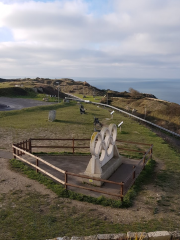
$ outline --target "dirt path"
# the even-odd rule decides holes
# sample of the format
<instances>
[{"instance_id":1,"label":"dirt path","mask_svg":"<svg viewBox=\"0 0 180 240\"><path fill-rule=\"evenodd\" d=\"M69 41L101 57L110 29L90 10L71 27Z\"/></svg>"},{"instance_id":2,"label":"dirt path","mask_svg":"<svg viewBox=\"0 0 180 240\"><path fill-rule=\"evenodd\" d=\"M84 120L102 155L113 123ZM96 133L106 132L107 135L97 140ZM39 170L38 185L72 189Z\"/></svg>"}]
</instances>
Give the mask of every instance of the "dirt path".
<instances>
[{"instance_id":1,"label":"dirt path","mask_svg":"<svg viewBox=\"0 0 180 240\"><path fill-rule=\"evenodd\" d=\"M53 197L56 197L56 195L51 191L41 184L22 175L11 170L10 171L9 164L9 159L7 158L12 158L12 153L0 150L0 192L1 194L6 193L7 193L10 191L22 190L23 191L28 189L32 191L36 191L42 194L49 194ZM6 154L6 159L5 157Z\"/></svg>"}]
</instances>

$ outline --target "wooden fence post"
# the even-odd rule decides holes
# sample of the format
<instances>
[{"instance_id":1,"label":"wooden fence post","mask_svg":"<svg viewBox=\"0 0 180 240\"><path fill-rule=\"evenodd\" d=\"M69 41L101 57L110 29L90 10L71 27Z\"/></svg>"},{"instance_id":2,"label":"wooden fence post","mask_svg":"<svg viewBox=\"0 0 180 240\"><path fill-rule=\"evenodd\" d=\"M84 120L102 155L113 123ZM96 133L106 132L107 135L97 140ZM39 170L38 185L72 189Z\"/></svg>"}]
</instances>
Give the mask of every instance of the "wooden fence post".
<instances>
[{"instance_id":1,"label":"wooden fence post","mask_svg":"<svg viewBox=\"0 0 180 240\"><path fill-rule=\"evenodd\" d=\"M21 150L22 146L22 142L19 143L19 147ZM22 156L22 152L20 150L19 152L19 156Z\"/></svg>"},{"instance_id":2,"label":"wooden fence post","mask_svg":"<svg viewBox=\"0 0 180 240\"><path fill-rule=\"evenodd\" d=\"M25 141L23 141L23 150L25 150ZM24 152L23 154L25 154Z\"/></svg>"},{"instance_id":3,"label":"wooden fence post","mask_svg":"<svg viewBox=\"0 0 180 240\"><path fill-rule=\"evenodd\" d=\"M36 159L36 166L39 166L38 161L38 159ZM36 167L36 173L40 172L39 171Z\"/></svg>"},{"instance_id":4,"label":"wooden fence post","mask_svg":"<svg viewBox=\"0 0 180 240\"><path fill-rule=\"evenodd\" d=\"M74 153L74 137L73 139L73 155Z\"/></svg>"},{"instance_id":5,"label":"wooden fence post","mask_svg":"<svg viewBox=\"0 0 180 240\"><path fill-rule=\"evenodd\" d=\"M13 146L13 153L16 154L16 150ZM16 159L16 156L14 156L14 159Z\"/></svg>"},{"instance_id":6,"label":"wooden fence post","mask_svg":"<svg viewBox=\"0 0 180 240\"><path fill-rule=\"evenodd\" d=\"M123 201L124 188L124 182L120 182L122 183L121 188L121 201Z\"/></svg>"},{"instance_id":7,"label":"wooden fence post","mask_svg":"<svg viewBox=\"0 0 180 240\"><path fill-rule=\"evenodd\" d=\"M65 171L65 188L67 191L67 185L66 185L68 181L68 178L67 171Z\"/></svg>"},{"instance_id":8,"label":"wooden fence post","mask_svg":"<svg viewBox=\"0 0 180 240\"><path fill-rule=\"evenodd\" d=\"M25 142L25 149L27 152L27 139Z\"/></svg>"},{"instance_id":9,"label":"wooden fence post","mask_svg":"<svg viewBox=\"0 0 180 240\"><path fill-rule=\"evenodd\" d=\"M17 154L19 157L20 153L19 155L19 150L17 150ZM16 146L19 148L19 144L17 142Z\"/></svg>"},{"instance_id":10,"label":"wooden fence post","mask_svg":"<svg viewBox=\"0 0 180 240\"><path fill-rule=\"evenodd\" d=\"M29 152L32 153L31 141L31 137L29 140Z\"/></svg>"}]
</instances>

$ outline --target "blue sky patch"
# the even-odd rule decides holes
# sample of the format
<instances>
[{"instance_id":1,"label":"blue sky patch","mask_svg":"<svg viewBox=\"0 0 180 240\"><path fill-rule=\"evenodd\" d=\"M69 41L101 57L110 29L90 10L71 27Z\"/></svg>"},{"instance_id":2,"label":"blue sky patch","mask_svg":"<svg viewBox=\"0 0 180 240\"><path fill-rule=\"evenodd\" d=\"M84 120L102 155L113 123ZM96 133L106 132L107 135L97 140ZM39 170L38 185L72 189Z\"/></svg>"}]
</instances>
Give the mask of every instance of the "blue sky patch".
<instances>
[{"instance_id":1,"label":"blue sky patch","mask_svg":"<svg viewBox=\"0 0 180 240\"><path fill-rule=\"evenodd\" d=\"M8 28L4 27L0 27L0 42L7 42L12 41L10 42L14 41L13 34L12 33Z\"/></svg>"}]
</instances>

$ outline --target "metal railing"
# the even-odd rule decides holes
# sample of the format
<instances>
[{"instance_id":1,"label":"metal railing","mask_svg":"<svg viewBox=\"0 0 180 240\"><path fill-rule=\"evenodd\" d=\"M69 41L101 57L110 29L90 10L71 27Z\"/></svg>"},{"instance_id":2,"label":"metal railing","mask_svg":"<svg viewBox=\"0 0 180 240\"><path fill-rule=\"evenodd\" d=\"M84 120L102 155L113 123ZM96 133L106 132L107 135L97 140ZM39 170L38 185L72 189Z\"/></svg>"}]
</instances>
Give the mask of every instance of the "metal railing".
<instances>
[{"instance_id":1,"label":"metal railing","mask_svg":"<svg viewBox=\"0 0 180 240\"><path fill-rule=\"evenodd\" d=\"M171 134L177 136L175 137L180 137L180 134L176 133L165 128L151 122L139 117L129 113L116 107L106 104L99 103L95 102L90 102L90 103L103 106L106 107L108 107L117 111L121 112L121 113L129 115L131 117L136 118L136 119L148 124L160 129ZM71 96L72 98L70 99L75 100L77 99L77 97L76 97L72 94L70 94L66 93L66 94ZM79 101L81 101L86 102L82 99L78 98Z\"/></svg>"}]
</instances>

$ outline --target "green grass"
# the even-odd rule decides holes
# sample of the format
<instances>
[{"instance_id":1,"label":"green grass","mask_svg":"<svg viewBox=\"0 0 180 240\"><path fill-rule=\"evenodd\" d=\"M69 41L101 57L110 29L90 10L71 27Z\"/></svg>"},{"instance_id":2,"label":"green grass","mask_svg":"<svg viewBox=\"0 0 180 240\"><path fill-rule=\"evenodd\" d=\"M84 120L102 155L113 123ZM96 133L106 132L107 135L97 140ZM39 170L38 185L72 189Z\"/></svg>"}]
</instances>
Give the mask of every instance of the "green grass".
<instances>
[{"instance_id":1,"label":"green grass","mask_svg":"<svg viewBox=\"0 0 180 240\"><path fill-rule=\"evenodd\" d=\"M69 202L65 202L60 198L51 200L48 195L42 195L38 193L33 193L27 190L25 193L18 191L14 191L3 195L0 199L0 203L7 207L0 210L0 238L8 240L14 239L17 240L42 240L52 238L59 236L87 236L91 235L112 233L127 232L130 228L129 224L114 223L110 220L108 215L106 215L106 220L104 220L105 216L100 217L100 212L92 208L88 210L83 207L73 206L71 200ZM162 225L166 229L172 230L177 225L172 225L169 220L165 221L162 219L141 222L139 218L135 223L131 225L131 231L155 231L160 230Z\"/></svg>"},{"instance_id":2,"label":"green grass","mask_svg":"<svg viewBox=\"0 0 180 240\"><path fill-rule=\"evenodd\" d=\"M75 94L72 94L84 100L90 100L92 102L100 102L103 96L97 96L93 97L92 95L87 95L86 94L84 99L83 96L85 95L82 94L73 93Z\"/></svg>"},{"instance_id":3,"label":"green grass","mask_svg":"<svg viewBox=\"0 0 180 240\"><path fill-rule=\"evenodd\" d=\"M10 137L14 143L30 138L42 137L61 138L65 137L72 138L90 138L94 130L93 121L95 115L105 125L112 123L118 124L123 120L122 133L118 128L118 139L126 141L133 141L154 144L153 153L153 158L157 163L157 172L148 172L148 165L147 169L146 181L140 178L129 192L124 202L130 204L136 203L136 198L141 197L142 204L146 203L154 217L147 221L140 218L128 224L121 223L115 224L100 218L99 214L94 216L94 212L87 212L86 208L73 215L75 209L64 202L60 195L56 200L60 206L59 208L54 202L50 203L45 201L45 197L39 194L33 193L11 192L7 194L0 194L0 204L6 203L4 208L0 209L2 218L0 218L0 239L12 239L12 235L16 239L43 239L66 235L91 235L99 233L107 233L133 231L141 231L174 230L179 227L180 222L180 218L178 214L180 210L179 205L180 194L178 190L180 183L180 154L163 140L150 130L132 119L119 113L115 112L112 120L105 120L110 117L109 108L102 108L89 104L83 104L86 109L87 114L80 116L79 107L75 102L68 104L61 103L51 106L38 107L25 109L18 111L0 112L0 148L11 147L11 144L5 145L4 140L5 136ZM48 112L52 109L56 109L56 122L47 122ZM152 185L157 190L153 192L154 195L149 197L148 186ZM57 196L60 188L49 182L49 185L57 191ZM139 145L134 147L144 151L147 147ZM161 199L156 201L156 194L160 191ZM132 157L134 153L123 152L124 155ZM166 213L167 218L164 220L159 213ZM107 201L101 198L99 201L106 205ZM150 167L150 170L155 168L154 161ZM84 201L84 197L82 195L79 200ZM13 207L11 203L15 203L17 207ZM32 170L36 176L40 177ZM39 209L43 209L43 214ZM28 167L25 171L29 171ZM63 221L66 217L67 221Z\"/></svg>"}]
</instances>

